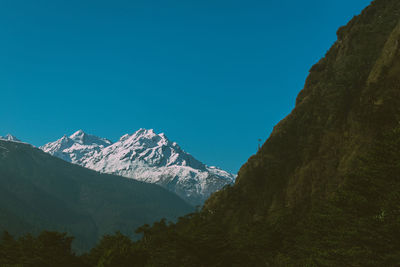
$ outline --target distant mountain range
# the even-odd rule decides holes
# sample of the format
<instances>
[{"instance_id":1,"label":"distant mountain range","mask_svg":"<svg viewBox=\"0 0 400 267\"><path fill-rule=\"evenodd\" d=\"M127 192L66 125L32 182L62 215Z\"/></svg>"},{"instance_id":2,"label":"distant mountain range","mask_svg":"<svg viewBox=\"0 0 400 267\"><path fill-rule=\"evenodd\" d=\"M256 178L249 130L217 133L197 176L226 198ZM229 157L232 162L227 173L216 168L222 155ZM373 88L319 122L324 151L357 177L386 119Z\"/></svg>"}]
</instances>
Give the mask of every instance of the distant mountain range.
<instances>
[{"instance_id":1,"label":"distant mountain range","mask_svg":"<svg viewBox=\"0 0 400 267\"><path fill-rule=\"evenodd\" d=\"M145 249L149 256L142 266L294 266L298 267L315 266L400 266L400 0L374 0L360 15L353 17L347 25L339 28L337 32L338 39L326 53L311 69L304 86L297 97L295 107L292 112L275 126L269 138L251 158L241 167L234 186L220 190L207 199L200 212L187 217L170 226L156 225L146 231L142 240L134 245ZM96 263L114 260L105 249L102 257ZM283 77L290 79L292 73L282 73ZM141 257L136 257L131 262L139 261Z\"/></svg>"},{"instance_id":2,"label":"distant mountain range","mask_svg":"<svg viewBox=\"0 0 400 267\"><path fill-rule=\"evenodd\" d=\"M3 137L4 136L0 136L0 140L14 141L19 142L21 141L14 136L10 134L7 134L7 135Z\"/></svg>"},{"instance_id":3,"label":"distant mountain range","mask_svg":"<svg viewBox=\"0 0 400 267\"><path fill-rule=\"evenodd\" d=\"M178 144L169 140L163 133L157 134L151 129L141 129L130 135L126 134L114 143L107 139L88 134L80 130L69 136L65 135L58 140L39 147L45 152L69 162L104 173L114 174L141 181L160 185L177 194L193 205L200 205L214 192L229 184L233 183L236 176L218 168L207 166L180 148Z\"/></svg>"},{"instance_id":4,"label":"distant mountain range","mask_svg":"<svg viewBox=\"0 0 400 267\"><path fill-rule=\"evenodd\" d=\"M150 224L163 218L174 221L178 217L193 211L193 207L174 194L159 186L107 174L103 174L56 158L28 144L4 139L0 141L0 232L5 230L17 235L25 233L37 233L45 229L50 230L64 231L75 236L74 247L81 251L86 250L94 245L102 235L109 234L119 231L131 236L136 228L146 223Z\"/></svg>"}]
</instances>

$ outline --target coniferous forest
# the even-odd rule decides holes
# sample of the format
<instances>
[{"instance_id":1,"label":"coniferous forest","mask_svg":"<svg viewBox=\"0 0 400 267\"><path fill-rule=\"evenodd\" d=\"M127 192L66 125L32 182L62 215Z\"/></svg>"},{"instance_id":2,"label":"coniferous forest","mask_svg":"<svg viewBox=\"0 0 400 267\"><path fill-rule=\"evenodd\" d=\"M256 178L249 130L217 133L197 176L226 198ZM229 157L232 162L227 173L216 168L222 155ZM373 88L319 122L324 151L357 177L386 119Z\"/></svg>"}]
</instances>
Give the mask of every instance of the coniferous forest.
<instances>
[{"instance_id":1,"label":"coniferous forest","mask_svg":"<svg viewBox=\"0 0 400 267\"><path fill-rule=\"evenodd\" d=\"M6 232L2 233L0 244L0 266L400 266L400 4L399 0L375 0L363 12L337 31L337 40L322 59L312 67L303 89L297 97L295 110L275 127L271 135L255 155L242 166L234 185L225 187L211 196L199 211L180 217L175 223L163 219L151 225L146 224L130 231L141 237L135 240L119 232L109 235L103 235L94 247L83 253L75 253L72 247L74 237L62 232L45 231L35 235L14 236Z\"/></svg>"}]
</instances>

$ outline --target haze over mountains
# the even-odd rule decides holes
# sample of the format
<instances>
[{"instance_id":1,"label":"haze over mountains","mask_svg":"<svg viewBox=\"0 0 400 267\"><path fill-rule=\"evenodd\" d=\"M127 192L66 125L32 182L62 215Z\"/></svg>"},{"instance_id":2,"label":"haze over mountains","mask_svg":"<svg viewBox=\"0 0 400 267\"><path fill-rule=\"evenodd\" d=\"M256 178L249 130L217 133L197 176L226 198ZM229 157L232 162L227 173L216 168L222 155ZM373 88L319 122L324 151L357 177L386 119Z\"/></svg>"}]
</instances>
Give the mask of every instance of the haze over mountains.
<instances>
[{"instance_id":1,"label":"haze over mountains","mask_svg":"<svg viewBox=\"0 0 400 267\"><path fill-rule=\"evenodd\" d=\"M210 167L197 160L191 155L182 150L178 144L169 140L164 133L157 134L151 129L140 129L131 135L127 134L114 143L107 139L88 134L80 130L69 136L65 135L58 140L40 147L43 151L67 161L96 171L118 175L149 183L154 183L160 185L177 194L193 205L200 205L214 192L234 182L236 176L216 167Z\"/></svg>"}]
</instances>

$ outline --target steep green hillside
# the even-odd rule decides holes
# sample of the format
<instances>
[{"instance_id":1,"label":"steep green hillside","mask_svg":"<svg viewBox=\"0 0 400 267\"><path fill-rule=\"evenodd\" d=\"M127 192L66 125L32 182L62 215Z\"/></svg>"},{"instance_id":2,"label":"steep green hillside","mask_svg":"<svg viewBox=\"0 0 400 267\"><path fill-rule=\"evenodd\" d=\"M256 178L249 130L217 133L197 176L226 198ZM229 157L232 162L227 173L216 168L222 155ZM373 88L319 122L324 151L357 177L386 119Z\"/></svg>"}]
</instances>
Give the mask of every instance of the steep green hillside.
<instances>
[{"instance_id":1,"label":"steep green hillside","mask_svg":"<svg viewBox=\"0 0 400 267\"><path fill-rule=\"evenodd\" d=\"M376 0L359 15L337 31L338 39L323 59L312 67L304 88L298 96L293 112L279 123L261 149L243 165L234 186L225 188L210 197L201 212L180 219L178 223L169 225L162 221L151 227L143 227L138 230L145 235L136 245L148 253L142 265L151 266L397 266L400 261L400 65L400 0ZM92 264L113 259L107 255L122 253L110 244L107 248L99 247L106 253L94 253Z\"/></svg>"},{"instance_id":2,"label":"steep green hillside","mask_svg":"<svg viewBox=\"0 0 400 267\"><path fill-rule=\"evenodd\" d=\"M110 175L101 174L69 163L49 155L29 145L15 142L0 141L0 230L6 230L13 234L36 233L45 229L50 230L66 231L76 237L73 245L79 249L87 249L94 245L103 234L119 231L131 235L135 228L145 223L151 223L162 218L174 219L193 210L188 204L175 195L158 186Z\"/></svg>"},{"instance_id":3,"label":"steep green hillside","mask_svg":"<svg viewBox=\"0 0 400 267\"><path fill-rule=\"evenodd\" d=\"M255 156L251 157L241 169L235 186L230 190L216 194L208 200L205 209L214 212L220 209L232 212L233 217L244 223L251 222L284 208L308 207L312 200L326 197L344 183L349 173L356 168L360 155L370 150L371 143L398 125L400 113L399 81L400 77L398 41L400 37L400 2L393 0L377 0L337 32L338 39L328 52L325 57L312 67L304 88L297 97L295 110L275 127L270 137ZM250 206L240 206L241 201L246 201ZM234 200L228 200L232 195L236 195Z\"/></svg>"},{"instance_id":4,"label":"steep green hillside","mask_svg":"<svg viewBox=\"0 0 400 267\"><path fill-rule=\"evenodd\" d=\"M91 252L80 259L82 264L91 266L399 266L400 260L400 0L375 0L365 10L337 32L338 39L323 59L311 68L310 74L291 114L279 123L261 149L243 165L234 186L227 187L211 196L201 211L181 218L175 223L157 222L152 226L144 225L136 231L144 235L140 241L133 242L120 234L105 236ZM75 210L78 223L88 223L83 215ZM0 246L11 247L12 241L4 241ZM17 256L17 260L7 262L18 263L23 256ZM17 221L16 225L24 225L24 220Z\"/></svg>"}]
</instances>

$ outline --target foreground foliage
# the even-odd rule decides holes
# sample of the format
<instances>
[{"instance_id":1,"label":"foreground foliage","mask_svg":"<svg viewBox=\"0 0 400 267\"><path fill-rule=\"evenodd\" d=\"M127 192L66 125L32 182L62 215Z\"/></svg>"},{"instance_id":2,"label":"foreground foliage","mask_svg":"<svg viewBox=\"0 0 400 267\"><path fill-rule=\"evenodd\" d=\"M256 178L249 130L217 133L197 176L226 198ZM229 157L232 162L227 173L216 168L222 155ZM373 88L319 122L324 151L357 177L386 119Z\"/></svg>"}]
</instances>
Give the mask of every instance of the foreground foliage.
<instances>
[{"instance_id":1,"label":"foreground foliage","mask_svg":"<svg viewBox=\"0 0 400 267\"><path fill-rule=\"evenodd\" d=\"M63 161L27 144L4 141L0 140L0 234L4 229L15 235L20 235L26 233L38 234L42 230L64 231L74 236L73 248L78 251L86 251L95 245L99 238L105 234L118 230L127 235L133 234L132 228L136 228L147 222L151 222L166 217L171 221L194 210L191 206L174 194L158 186L120 177L100 173Z\"/></svg>"},{"instance_id":2,"label":"foreground foliage","mask_svg":"<svg viewBox=\"0 0 400 267\"><path fill-rule=\"evenodd\" d=\"M81 265L80 260L71 250L71 245L73 238L68 236L64 233L44 231L36 237L29 234L16 239L7 232L4 232L1 238L0 245L0 266L77 266Z\"/></svg>"},{"instance_id":3,"label":"foreground foliage","mask_svg":"<svg viewBox=\"0 0 400 267\"><path fill-rule=\"evenodd\" d=\"M270 137L263 146L241 169L234 186L225 188L211 196L199 212L182 217L175 223L167 223L164 219L151 226L145 225L137 229L136 233L143 236L139 241L133 241L120 233L104 236L93 249L86 254L78 256L73 254L64 234L52 234L60 246L60 250L42 249L52 243L36 241L41 251L28 244L40 237L15 239L6 234L1 244L0 262L11 265L36 266L29 262L25 264L26 255L36 255L44 266L63 264L52 259L74 260L84 266L398 266L400 261L400 60L399 44L400 36L400 2L396 0L375 0L364 12L338 31L338 40L323 59L312 68L304 89L298 96L295 110L276 126Z\"/></svg>"},{"instance_id":4,"label":"foreground foliage","mask_svg":"<svg viewBox=\"0 0 400 267\"><path fill-rule=\"evenodd\" d=\"M143 235L141 240L135 242L118 232L113 235L105 235L89 253L78 256L72 252L71 245L73 238L61 233L53 232L44 232L36 237L28 235L15 239L7 232L3 234L0 245L0 265L43 266L396 266L400 259L400 128L396 128L376 142L370 152L359 159L360 163L359 168L346 178L345 183L326 201L317 201L308 212L301 215L287 210L280 211L273 220L262 220L238 229L233 233L225 230L226 225L219 223L224 219L204 211L181 217L175 225L162 220L151 226L145 225L135 231Z\"/></svg>"}]
</instances>

